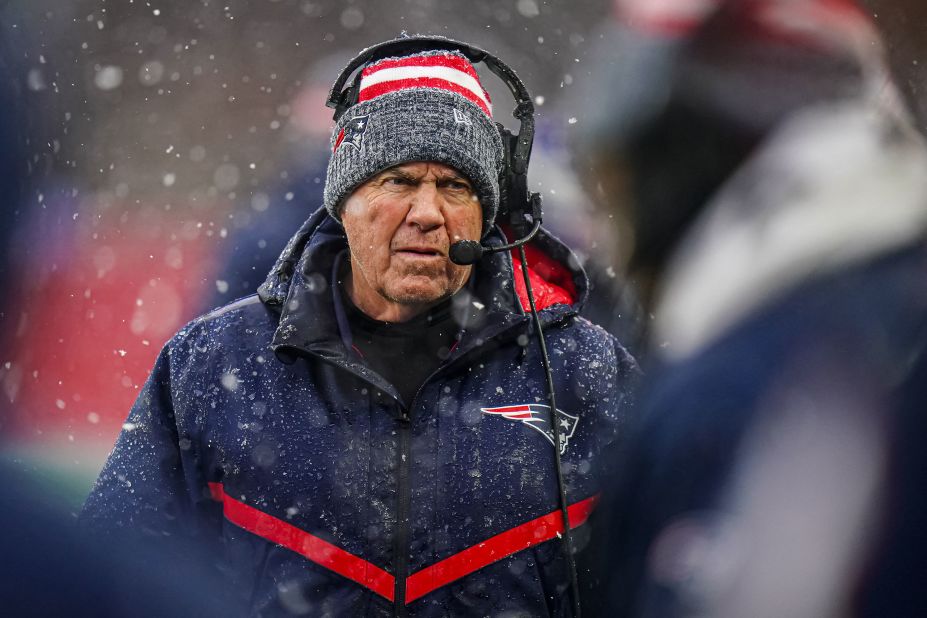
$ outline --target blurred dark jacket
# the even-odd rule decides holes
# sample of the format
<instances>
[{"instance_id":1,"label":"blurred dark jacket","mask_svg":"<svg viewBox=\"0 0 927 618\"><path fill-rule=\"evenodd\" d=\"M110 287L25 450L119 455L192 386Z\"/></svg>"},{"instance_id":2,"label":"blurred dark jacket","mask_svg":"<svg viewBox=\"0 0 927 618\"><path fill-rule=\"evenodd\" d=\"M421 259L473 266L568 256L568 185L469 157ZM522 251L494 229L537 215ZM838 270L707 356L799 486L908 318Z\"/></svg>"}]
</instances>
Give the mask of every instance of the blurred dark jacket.
<instances>
[{"instance_id":1,"label":"blurred dark jacket","mask_svg":"<svg viewBox=\"0 0 927 618\"><path fill-rule=\"evenodd\" d=\"M231 601L231 589L198 546L189 543L177 547L171 539L160 539L156 546L129 542L124 538L89 535L77 526L76 518L54 495L54 488L38 474L25 470L23 465L4 460L0 464L0 477L4 490L0 496L3 530L0 534L0 549L4 558L0 571L0 601L4 615L17 617L90 616L102 618L143 617L147 618L221 616L233 617L241 615Z\"/></svg>"},{"instance_id":2,"label":"blurred dark jacket","mask_svg":"<svg viewBox=\"0 0 927 618\"><path fill-rule=\"evenodd\" d=\"M619 491L609 508L610 604L617 616L743 615L852 616L922 615L927 608L922 582L927 575L927 511L922 489L927 478L923 446L910 431L923 423L927 388L923 375L927 357L927 160L922 145L864 109L823 107L804 114L726 186L687 238L667 278L655 321L653 344L658 345L641 402L643 423L631 435ZM789 446L765 455L764 443L780 441ZM806 463L780 471L784 460ZM823 554L833 562L814 563ZM788 525L797 516L805 525ZM768 606L770 596L784 599Z\"/></svg>"},{"instance_id":3,"label":"blurred dark jacket","mask_svg":"<svg viewBox=\"0 0 927 618\"><path fill-rule=\"evenodd\" d=\"M854 616L925 615L927 563L924 456L911 432L922 425L927 338L927 150L902 109L880 59L880 41L863 13L849 1L805 2L746 0L723 3L693 21L635 22L623 32L624 53L613 57L618 70L602 81L615 90L614 107L597 106L589 140L628 165L634 201L630 215L637 233L635 262L658 273L647 378L640 401L642 422L632 432L604 523L610 616Z\"/></svg>"}]
</instances>

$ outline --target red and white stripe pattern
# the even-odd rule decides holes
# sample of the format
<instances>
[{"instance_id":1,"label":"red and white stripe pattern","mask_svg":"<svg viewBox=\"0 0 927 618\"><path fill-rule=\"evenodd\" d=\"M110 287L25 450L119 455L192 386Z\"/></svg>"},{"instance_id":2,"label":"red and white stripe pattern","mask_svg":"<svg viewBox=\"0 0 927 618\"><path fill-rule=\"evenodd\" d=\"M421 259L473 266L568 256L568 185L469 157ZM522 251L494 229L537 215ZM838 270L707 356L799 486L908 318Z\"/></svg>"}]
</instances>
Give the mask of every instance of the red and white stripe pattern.
<instances>
[{"instance_id":1,"label":"red and white stripe pattern","mask_svg":"<svg viewBox=\"0 0 927 618\"><path fill-rule=\"evenodd\" d=\"M491 118L492 112L490 97L481 84L477 74L471 63L462 55L452 52L433 52L397 58L389 58L381 60L362 70L358 103L392 92L416 88L433 88L442 89L461 95L478 106Z\"/></svg>"}]
</instances>

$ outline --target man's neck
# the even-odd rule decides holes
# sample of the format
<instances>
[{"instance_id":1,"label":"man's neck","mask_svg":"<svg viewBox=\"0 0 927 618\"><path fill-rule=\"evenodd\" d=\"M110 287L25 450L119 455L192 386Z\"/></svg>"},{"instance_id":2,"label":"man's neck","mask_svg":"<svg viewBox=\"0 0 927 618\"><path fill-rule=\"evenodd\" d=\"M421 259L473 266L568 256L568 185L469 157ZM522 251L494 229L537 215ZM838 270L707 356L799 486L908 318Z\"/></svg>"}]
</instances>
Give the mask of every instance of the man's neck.
<instances>
[{"instance_id":1,"label":"man's neck","mask_svg":"<svg viewBox=\"0 0 927 618\"><path fill-rule=\"evenodd\" d=\"M361 295L356 292L353 275L349 270L346 276L345 290L352 303L362 312L369 317L380 322L399 323L406 322L427 311L445 299L440 299L436 302L413 304L406 304L390 301L379 296Z\"/></svg>"},{"instance_id":2,"label":"man's neck","mask_svg":"<svg viewBox=\"0 0 927 618\"><path fill-rule=\"evenodd\" d=\"M369 316L352 302L345 287L340 290L347 324L350 331L350 346L365 365L395 387L403 402L410 405L424 381L448 358L454 347L459 327L453 318L450 299L445 301L405 322L397 323L385 323Z\"/></svg>"}]
</instances>

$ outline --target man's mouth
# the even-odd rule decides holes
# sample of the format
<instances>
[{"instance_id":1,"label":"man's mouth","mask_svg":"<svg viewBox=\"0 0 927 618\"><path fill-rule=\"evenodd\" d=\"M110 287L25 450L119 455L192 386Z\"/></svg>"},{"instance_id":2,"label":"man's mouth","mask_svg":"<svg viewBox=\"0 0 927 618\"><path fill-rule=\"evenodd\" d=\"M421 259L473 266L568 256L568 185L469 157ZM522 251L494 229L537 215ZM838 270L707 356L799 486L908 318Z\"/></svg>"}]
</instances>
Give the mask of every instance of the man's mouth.
<instances>
[{"instance_id":1,"label":"man's mouth","mask_svg":"<svg viewBox=\"0 0 927 618\"><path fill-rule=\"evenodd\" d=\"M425 247L403 247L395 251L396 253L410 256L423 257L444 257L444 253L437 249Z\"/></svg>"}]
</instances>

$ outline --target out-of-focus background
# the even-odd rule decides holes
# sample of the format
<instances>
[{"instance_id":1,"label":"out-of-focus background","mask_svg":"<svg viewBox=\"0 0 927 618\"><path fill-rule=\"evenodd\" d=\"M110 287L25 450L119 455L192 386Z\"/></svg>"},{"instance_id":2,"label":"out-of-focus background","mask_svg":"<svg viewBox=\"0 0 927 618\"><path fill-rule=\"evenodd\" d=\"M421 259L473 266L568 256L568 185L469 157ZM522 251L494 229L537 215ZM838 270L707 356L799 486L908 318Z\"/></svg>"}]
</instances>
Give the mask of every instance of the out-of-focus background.
<instances>
[{"instance_id":1,"label":"out-of-focus background","mask_svg":"<svg viewBox=\"0 0 927 618\"><path fill-rule=\"evenodd\" d=\"M439 34L463 40L494 52L515 69L536 97L538 129L530 178L532 187L544 195L548 225L593 263L608 285L610 246L588 194L574 176L571 137L583 120L577 100L585 82L593 80L597 45L614 9L610 1L552 2L541 0L405 0L385 2L285 0L93 1L10 0L0 3L0 88L4 189L2 217L5 259L0 369L3 451L76 507L84 498L161 346L182 324L210 308L253 292L291 233L321 203L332 111L323 106L328 87L351 56L366 46L406 32ZM866 3L885 35L898 81L918 114L918 127L927 129L927 8L921 0L894 2L882 0ZM498 120L511 123L509 94L486 75Z\"/></svg>"}]
</instances>

